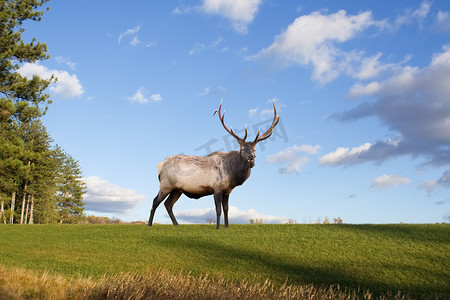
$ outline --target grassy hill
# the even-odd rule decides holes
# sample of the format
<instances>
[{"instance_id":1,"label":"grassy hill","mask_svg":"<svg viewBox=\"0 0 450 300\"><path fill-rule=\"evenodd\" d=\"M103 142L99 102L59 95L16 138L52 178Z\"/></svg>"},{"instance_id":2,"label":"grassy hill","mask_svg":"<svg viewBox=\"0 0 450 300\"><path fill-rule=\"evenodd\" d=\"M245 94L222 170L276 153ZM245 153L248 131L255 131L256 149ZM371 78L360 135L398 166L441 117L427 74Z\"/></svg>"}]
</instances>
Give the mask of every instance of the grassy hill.
<instances>
[{"instance_id":1,"label":"grassy hill","mask_svg":"<svg viewBox=\"0 0 450 300\"><path fill-rule=\"evenodd\" d=\"M150 227L139 225L0 225L0 266L4 269L0 274L0 284L8 270L22 269L48 273L68 278L89 278L94 281L100 281L103 275L116 276L120 274L149 274L163 270L167 273L199 278L207 274L212 280L218 279L229 282L243 281L263 286L267 278L277 288L286 284L300 286L312 285L316 287L338 286L348 291L354 290L369 291L376 295L401 292L412 297L431 295L450 296L450 224L420 225L232 225L229 229L216 231L212 225L183 225L178 227L162 225Z\"/></svg>"}]
</instances>

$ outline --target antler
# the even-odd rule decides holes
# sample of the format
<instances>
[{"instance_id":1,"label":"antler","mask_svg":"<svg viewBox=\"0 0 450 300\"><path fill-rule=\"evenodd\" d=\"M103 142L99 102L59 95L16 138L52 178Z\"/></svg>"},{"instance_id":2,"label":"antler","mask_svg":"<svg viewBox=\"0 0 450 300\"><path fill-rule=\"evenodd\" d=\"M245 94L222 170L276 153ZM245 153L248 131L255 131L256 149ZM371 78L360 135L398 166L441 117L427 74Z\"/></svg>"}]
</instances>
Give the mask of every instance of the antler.
<instances>
[{"instance_id":1,"label":"antler","mask_svg":"<svg viewBox=\"0 0 450 300\"><path fill-rule=\"evenodd\" d=\"M224 120L224 111L222 114L221 111L222 103L223 99L222 99L220 104L219 109L215 110L213 114L213 117L216 113L217 112L219 116L219 118L225 130L236 139L239 141L244 142L247 137L247 125L245 128L245 135L243 139L238 136L233 132L232 128L230 129L225 125Z\"/></svg>"},{"instance_id":2,"label":"antler","mask_svg":"<svg viewBox=\"0 0 450 300\"><path fill-rule=\"evenodd\" d=\"M280 116L277 116L276 110L275 101L273 101L274 111L274 118L272 124L268 130L262 135L260 137L260 129L253 142L255 144L264 140L268 138L272 135L274 127L278 124ZM243 139L238 136L233 132L232 128L230 129L225 125L224 120L224 113L225 112L221 113L221 109L223 100L222 98L219 108L219 109L215 110L213 114L213 117L217 112L219 116L219 118L225 130L236 139L244 143L247 137L247 126L245 126L245 135Z\"/></svg>"},{"instance_id":3,"label":"antler","mask_svg":"<svg viewBox=\"0 0 450 300\"><path fill-rule=\"evenodd\" d=\"M270 127L263 135L259 136L260 134L260 130L259 130L253 143L255 143L255 144L264 140L268 138L272 135L274 127L278 124L280 117L281 116L277 116L276 108L275 104L275 100L273 100L274 114L274 118L271 126Z\"/></svg>"}]
</instances>

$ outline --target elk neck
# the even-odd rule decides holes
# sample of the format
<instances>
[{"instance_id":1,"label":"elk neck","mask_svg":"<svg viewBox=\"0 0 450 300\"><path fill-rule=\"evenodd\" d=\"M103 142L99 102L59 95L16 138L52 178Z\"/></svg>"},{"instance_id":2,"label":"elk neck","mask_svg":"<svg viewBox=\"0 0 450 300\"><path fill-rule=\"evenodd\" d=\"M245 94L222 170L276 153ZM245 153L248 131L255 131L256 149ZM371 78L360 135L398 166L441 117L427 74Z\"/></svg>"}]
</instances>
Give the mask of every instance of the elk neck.
<instances>
[{"instance_id":1,"label":"elk neck","mask_svg":"<svg viewBox=\"0 0 450 300\"><path fill-rule=\"evenodd\" d=\"M243 184L247 180L251 173L251 168L247 160L241 157L240 152L236 151L232 151L227 153L225 163L224 165L226 173L228 173L231 178L231 182L233 186L238 186Z\"/></svg>"}]
</instances>

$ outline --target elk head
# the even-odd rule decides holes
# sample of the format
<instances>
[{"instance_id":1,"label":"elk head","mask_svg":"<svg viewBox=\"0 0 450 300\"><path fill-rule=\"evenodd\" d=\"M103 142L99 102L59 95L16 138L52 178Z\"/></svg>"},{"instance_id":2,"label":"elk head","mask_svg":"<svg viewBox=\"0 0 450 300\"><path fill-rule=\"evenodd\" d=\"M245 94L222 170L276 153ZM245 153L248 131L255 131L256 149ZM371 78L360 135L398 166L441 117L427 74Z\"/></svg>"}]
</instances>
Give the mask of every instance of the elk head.
<instances>
[{"instance_id":1,"label":"elk head","mask_svg":"<svg viewBox=\"0 0 450 300\"><path fill-rule=\"evenodd\" d=\"M223 99L222 99L218 110L215 111L213 115L217 112L220 120L225 130L232 136L237 140L240 146L240 155L242 160L246 161L251 169L255 165L254 160L255 162L255 147L257 143L262 141L268 138L272 135L274 127L278 124L280 116L277 116L276 110L275 101L273 101L274 113L274 118L272 123L269 129L260 136L260 128L257 134L253 141L246 141L247 135L247 127L245 127L245 133L244 138L241 138L234 133L231 127L229 128L225 125L224 120L224 113L221 112L222 103Z\"/></svg>"}]
</instances>

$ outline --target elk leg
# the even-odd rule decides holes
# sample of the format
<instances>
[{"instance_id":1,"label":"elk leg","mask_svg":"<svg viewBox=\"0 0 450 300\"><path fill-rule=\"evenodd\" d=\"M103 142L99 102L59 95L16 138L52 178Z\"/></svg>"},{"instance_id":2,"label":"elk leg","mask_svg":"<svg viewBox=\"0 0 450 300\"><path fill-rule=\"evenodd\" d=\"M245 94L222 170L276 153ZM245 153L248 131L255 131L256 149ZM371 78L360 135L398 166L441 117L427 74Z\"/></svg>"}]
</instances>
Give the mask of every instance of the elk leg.
<instances>
[{"instance_id":1,"label":"elk leg","mask_svg":"<svg viewBox=\"0 0 450 300\"><path fill-rule=\"evenodd\" d=\"M214 193L214 197L216 210L217 218L216 229L220 229L220 219L222 207L222 199L223 193L221 192L219 193Z\"/></svg>"},{"instance_id":2,"label":"elk leg","mask_svg":"<svg viewBox=\"0 0 450 300\"><path fill-rule=\"evenodd\" d=\"M181 196L182 192L178 190L175 190L171 192L168 198L164 203L164 204L173 224L174 225L178 225L178 223L174 215L172 210L173 206L179 198Z\"/></svg>"},{"instance_id":3,"label":"elk leg","mask_svg":"<svg viewBox=\"0 0 450 300\"><path fill-rule=\"evenodd\" d=\"M160 190L157 196L154 198L152 207L148 223L148 226L152 226L154 215L157 208L160 204L167 196L169 194L168 192L164 192Z\"/></svg>"},{"instance_id":4,"label":"elk leg","mask_svg":"<svg viewBox=\"0 0 450 300\"><path fill-rule=\"evenodd\" d=\"M222 203L224 214L225 229L229 227L228 216L228 203L229 195L225 195L225 193L222 197Z\"/></svg>"}]
</instances>

